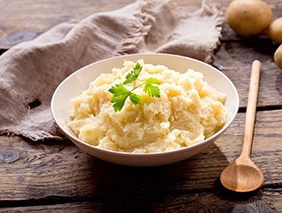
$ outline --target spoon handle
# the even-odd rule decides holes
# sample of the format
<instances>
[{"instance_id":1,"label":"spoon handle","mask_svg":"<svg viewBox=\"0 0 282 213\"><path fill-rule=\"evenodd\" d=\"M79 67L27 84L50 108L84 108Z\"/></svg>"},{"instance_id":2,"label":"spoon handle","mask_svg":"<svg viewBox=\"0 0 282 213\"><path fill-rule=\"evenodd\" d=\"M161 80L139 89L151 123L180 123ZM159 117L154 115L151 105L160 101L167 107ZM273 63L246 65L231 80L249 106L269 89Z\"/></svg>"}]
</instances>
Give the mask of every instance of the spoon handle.
<instances>
[{"instance_id":1,"label":"spoon handle","mask_svg":"<svg viewBox=\"0 0 282 213\"><path fill-rule=\"evenodd\" d=\"M255 120L257 103L258 97L259 86L260 76L261 62L257 60L254 60L252 64L252 69L251 73L249 90L247 107L245 120L244 133L242 143L241 155L248 155L250 158L252 148L253 138Z\"/></svg>"}]
</instances>

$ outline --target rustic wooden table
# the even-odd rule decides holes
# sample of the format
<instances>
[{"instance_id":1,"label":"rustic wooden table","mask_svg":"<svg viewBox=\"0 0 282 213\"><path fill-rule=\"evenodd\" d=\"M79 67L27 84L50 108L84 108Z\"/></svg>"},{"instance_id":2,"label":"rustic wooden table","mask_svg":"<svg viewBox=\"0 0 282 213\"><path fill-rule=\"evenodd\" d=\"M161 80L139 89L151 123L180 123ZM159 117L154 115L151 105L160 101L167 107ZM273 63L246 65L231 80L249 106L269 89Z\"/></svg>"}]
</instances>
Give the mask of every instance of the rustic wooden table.
<instances>
[{"instance_id":1,"label":"rustic wooden table","mask_svg":"<svg viewBox=\"0 0 282 213\"><path fill-rule=\"evenodd\" d=\"M221 44L216 53L213 65L226 74L234 83L238 90L240 98L240 110L235 120L226 133L216 141L216 143L203 152L190 159L170 165L151 168L132 168L111 164L87 155L69 141L58 142L54 141L36 143L16 136L0 136L0 212L137 212L277 212L282 212L282 97L282 71L275 64L273 60L273 54L277 46L264 35L250 39L242 39L237 37L225 23L223 26ZM134 1L130 0L111 1L107 0L85 0L75 1L59 0L55 1L47 0L16 0L12 1L0 0L0 48L1 54L20 42L33 39L60 22L76 22L95 12L113 10ZM251 64L254 59L259 59L262 63L262 69L252 157L253 161L260 167L265 177L265 181L263 187L255 193L241 194L232 193L226 190L220 185L219 176L222 170L239 155L243 130ZM274 19L282 15L282 0L265 0L273 8ZM176 0L180 4L187 5L193 10L200 8L201 0ZM222 4L222 10L225 11L231 0L214 0Z\"/></svg>"}]
</instances>

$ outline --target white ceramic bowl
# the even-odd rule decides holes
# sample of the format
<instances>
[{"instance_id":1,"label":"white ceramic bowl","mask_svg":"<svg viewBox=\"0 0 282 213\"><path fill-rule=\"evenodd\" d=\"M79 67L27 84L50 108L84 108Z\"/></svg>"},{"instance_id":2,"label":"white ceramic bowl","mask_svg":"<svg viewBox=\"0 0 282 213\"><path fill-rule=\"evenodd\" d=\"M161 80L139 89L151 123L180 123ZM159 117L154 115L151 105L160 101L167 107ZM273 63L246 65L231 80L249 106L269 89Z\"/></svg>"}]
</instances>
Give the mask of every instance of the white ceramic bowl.
<instances>
[{"instance_id":1,"label":"white ceramic bowl","mask_svg":"<svg viewBox=\"0 0 282 213\"><path fill-rule=\"evenodd\" d=\"M168 164L180 161L195 155L211 145L229 126L234 119L237 113L239 105L239 99L237 91L232 82L221 72L215 68L207 64L197 60L181 56L164 54L135 54L131 55L125 55L104 60L91 64L80 69L69 76L59 85L53 95L51 103L51 108L53 116L56 122L65 135L76 145L89 154L106 161L118 164L132 166L154 166ZM160 64L164 65L171 69L181 72L185 72L189 68L203 73L205 81L218 90L227 94L227 99L225 105L228 111L228 116L227 121L223 128L211 137L197 144L184 148L178 150L159 153L145 154L138 154L110 151L92 146L78 139L67 126L67 122L70 121L69 114L72 106L70 100L84 90L88 88L90 82L92 81L103 72L110 72L115 67L122 68L124 60L129 60L136 61L139 59L144 59L144 63L150 63L155 65Z\"/></svg>"}]
</instances>

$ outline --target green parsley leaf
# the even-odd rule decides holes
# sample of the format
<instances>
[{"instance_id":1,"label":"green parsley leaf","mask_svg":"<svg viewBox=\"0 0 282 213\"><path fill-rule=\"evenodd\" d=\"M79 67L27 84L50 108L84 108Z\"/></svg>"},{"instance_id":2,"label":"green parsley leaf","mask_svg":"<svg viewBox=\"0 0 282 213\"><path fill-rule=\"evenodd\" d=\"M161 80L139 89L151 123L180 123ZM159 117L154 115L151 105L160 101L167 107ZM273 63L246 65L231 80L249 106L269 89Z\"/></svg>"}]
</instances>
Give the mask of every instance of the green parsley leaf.
<instances>
[{"instance_id":1,"label":"green parsley leaf","mask_svg":"<svg viewBox=\"0 0 282 213\"><path fill-rule=\"evenodd\" d=\"M147 84L143 87L145 88L143 89L145 93L149 94L148 95L152 97L156 97L160 98L160 89L158 87L151 84Z\"/></svg>"},{"instance_id":2,"label":"green parsley leaf","mask_svg":"<svg viewBox=\"0 0 282 213\"><path fill-rule=\"evenodd\" d=\"M116 85L111 87L109 90L109 93L110 91L113 95L114 93L114 96L118 96L126 94L130 92L130 91L125 88L123 84L116 84Z\"/></svg>"},{"instance_id":3,"label":"green parsley leaf","mask_svg":"<svg viewBox=\"0 0 282 213\"><path fill-rule=\"evenodd\" d=\"M113 102L114 111L116 112L121 110L124 105L125 101L130 94L131 92L124 87L123 84L116 84L116 85L111 87L109 90L113 95L113 97L111 101L112 104Z\"/></svg>"},{"instance_id":4,"label":"green parsley leaf","mask_svg":"<svg viewBox=\"0 0 282 213\"><path fill-rule=\"evenodd\" d=\"M143 91L147 94L152 97L160 97L160 89L156 86L153 84L159 84L160 82L158 79L154 78L149 78L129 91L124 85L126 85L130 84L134 82L138 79L138 77L142 70L142 66L138 63L136 63L132 71L126 75L126 79L123 83L112 86L108 91L113 94L112 98L111 103L113 103L113 107L115 112L120 111L123 107L127 98L129 97L130 101L134 104L140 104L142 101L142 96L132 92L134 91L134 90L143 85L145 85Z\"/></svg>"},{"instance_id":5,"label":"green parsley leaf","mask_svg":"<svg viewBox=\"0 0 282 213\"><path fill-rule=\"evenodd\" d=\"M127 85L132 83L137 80L138 77L142 70L142 66L138 63L136 63L136 64L131 72L127 74L126 79L123 83L125 85Z\"/></svg>"},{"instance_id":6,"label":"green parsley leaf","mask_svg":"<svg viewBox=\"0 0 282 213\"><path fill-rule=\"evenodd\" d=\"M145 82L144 92L148 94L148 95L152 97L156 97L160 98L160 89L156 86L152 85L155 84L159 84L160 82L161 81L155 78L148 78Z\"/></svg>"},{"instance_id":7,"label":"green parsley leaf","mask_svg":"<svg viewBox=\"0 0 282 213\"><path fill-rule=\"evenodd\" d=\"M141 103L142 101L142 96L139 95L131 92L129 96L132 103L136 105Z\"/></svg>"},{"instance_id":8,"label":"green parsley leaf","mask_svg":"<svg viewBox=\"0 0 282 213\"><path fill-rule=\"evenodd\" d=\"M144 82L147 84L159 84L160 82L161 81L155 78L151 78L153 77L149 78Z\"/></svg>"}]
</instances>

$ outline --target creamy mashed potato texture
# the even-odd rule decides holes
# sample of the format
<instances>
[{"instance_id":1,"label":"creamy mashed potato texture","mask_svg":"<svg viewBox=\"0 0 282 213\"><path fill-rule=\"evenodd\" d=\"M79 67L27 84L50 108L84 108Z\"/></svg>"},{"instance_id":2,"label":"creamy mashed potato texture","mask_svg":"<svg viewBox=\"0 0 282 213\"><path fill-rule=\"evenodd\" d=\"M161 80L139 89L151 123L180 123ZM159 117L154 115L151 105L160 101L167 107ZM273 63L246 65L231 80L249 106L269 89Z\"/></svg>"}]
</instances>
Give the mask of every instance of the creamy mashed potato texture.
<instances>
[{"instance_id":1,"label":"creamy mashed potato texture","mask_svg":"<svg viewBox=\"0 0 282 213\"><path fill-rule=\"evenodd\" d=\"M224 104L226 95L218 91L205 82L202 74L191 69L184 73L180 73L162 65L145 64L143 60L138 60L143 68L138 79L145 80L151 77L159 79L160 98L150 96L144 92L142 87L133 91L142 96L142 103L135 105L127 98L121 111L115 113L111 101L113 95L108 90L114 85L122 83L125 79L125 77L133 68L136 62L130 61L125 61L123 69L114 68L111 73L102 74L91 83L89 88L76 97L72 99L71 121L68 122L68 126L80 140L92 145L109 150L125 152L140 153L146 153L161 152L183 148L202 141L211 136L221 129L226 122L227 114L227 110Z\"/></svg>"}]
</instances>

